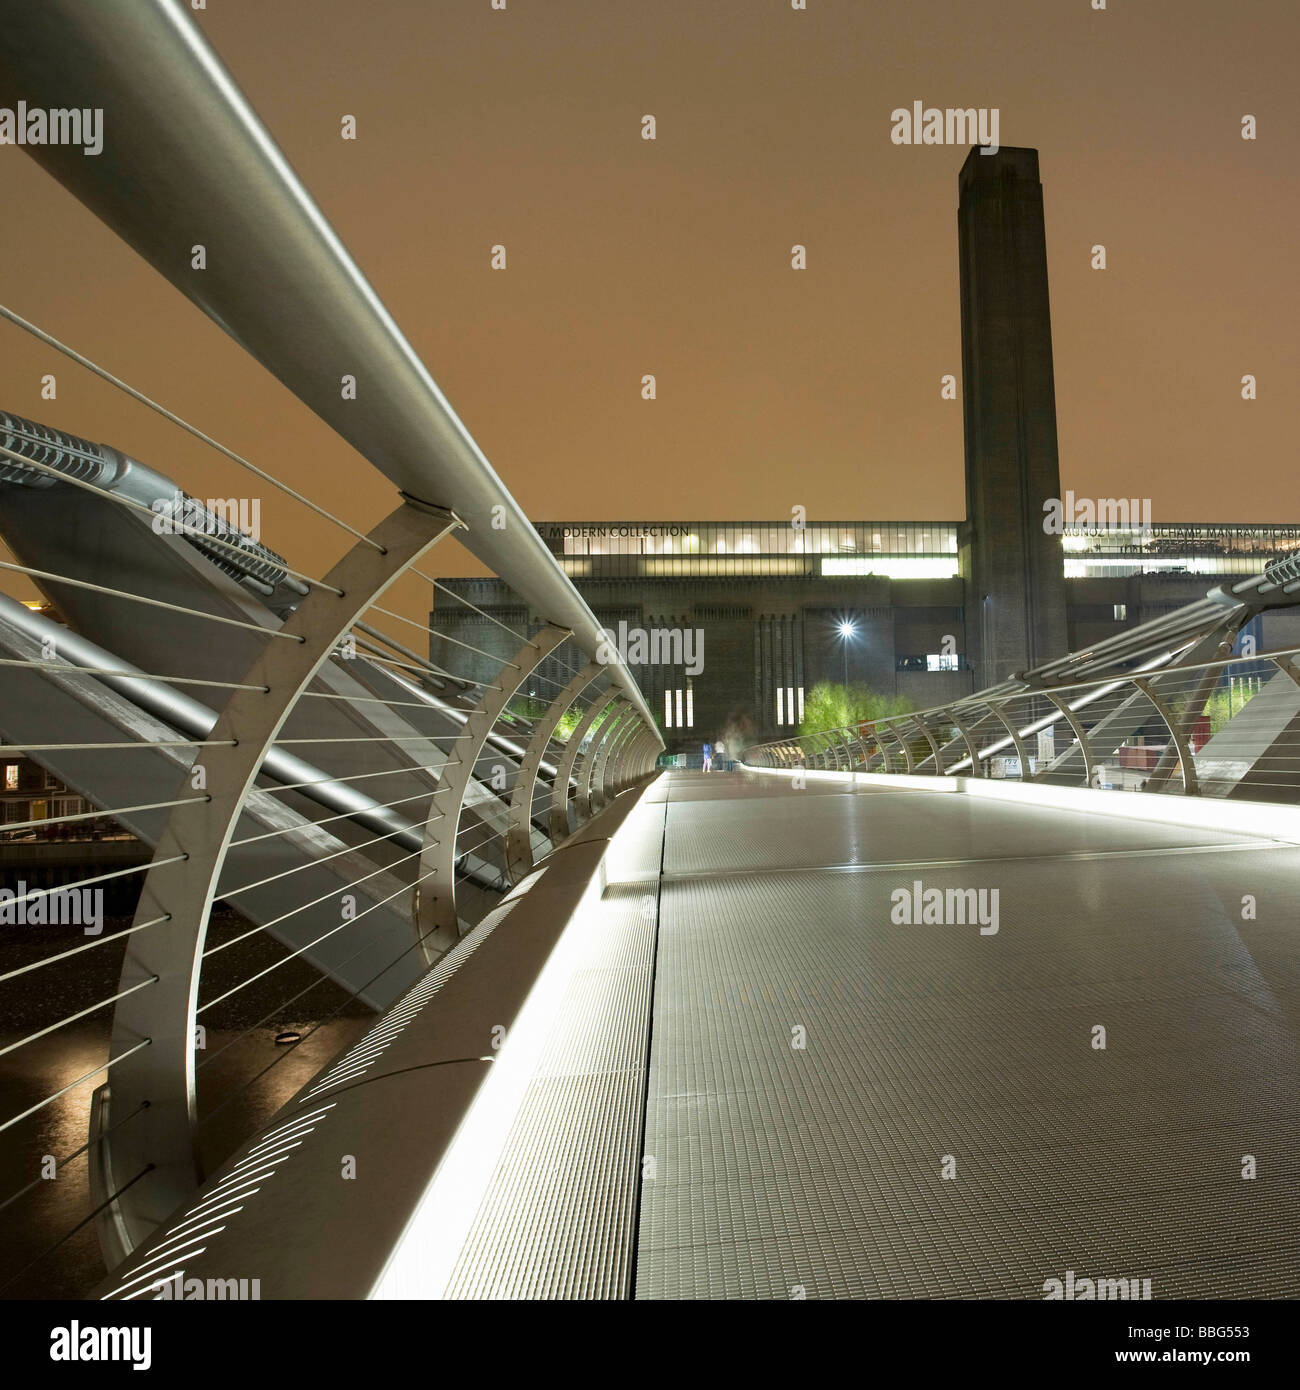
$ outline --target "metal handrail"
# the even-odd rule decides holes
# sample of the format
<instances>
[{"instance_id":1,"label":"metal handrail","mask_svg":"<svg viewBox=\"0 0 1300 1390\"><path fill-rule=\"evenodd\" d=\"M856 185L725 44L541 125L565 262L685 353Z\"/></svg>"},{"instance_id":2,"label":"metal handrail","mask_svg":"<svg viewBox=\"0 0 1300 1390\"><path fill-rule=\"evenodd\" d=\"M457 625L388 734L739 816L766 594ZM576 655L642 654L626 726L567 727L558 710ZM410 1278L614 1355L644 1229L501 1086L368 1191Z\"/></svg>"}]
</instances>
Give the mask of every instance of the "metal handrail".
<instances>
[{"instance_id":1,"label":"metal handrail","mask_svg":"<svg viewBox=\"0 0 1300 1390\"><path fill-rule=\"evenodd\" d=\"M927 709L808 732L749 746L741 756L746 765L789 768L814 766L829 751L838 764L840 752L846 754L851 768L865 769L879 756L884 774L894 772L883 738L891 734L902 746L912 772L907 732L919 743L922 731L933 723L953 727L954 735L916 761L920 774L944 777L985 774L981 765L1014 745L1021 760L1021 780L1032 780L1024 763L1023 739L1064 720L1070 725L1074 741L1059 756L1076 747L1083 760L1086 781L1098 756L1077 713L1127 688L1126 702L1139 696L1170 733L1170 767L1151 779L1157 788L1164 785L1174 762L1180 767L1184 795L1196 795L1200 790L1195 758L1187 739L1187 720L1199 716L1214 682L1203 679L1234 667L1270 667L1300 684L1293 658L1300 656L1300 646L1174 666L1152 665L1098 679L1037 687L1018 683L1013 688L997 687ZM1179 719L1161 696L1168 693L1168 685L1157 688L1157 681L1201 675L1201 682L1188 682L1187 689L1196 708ZM1016 701L1050 703L1052 708L1021 725L1008 718L1006 706ZM972 751L974 726L961 716L979 714L975 724L994 719L1001 726L998 735ZM967 747L967 754L945 765L939 753L955 744ZM862 741L873 740L877 751L868 753ZM1125 707L1123 703L1103 714L1103 720ZM1271 753L1273 762L1286 761L1288 755ZM1300 749L1294 760L1300 773ZM1300 791L1288 781L1285 789ZM1196 685L1202 694L1191 694Z\"/></svg>"},{"instance_id":2,"label":"metal handrail","mask_svg":"<svg viewBox=\"0 0 1300 1390\"><path fill-rule=\"evenodd\" d=\"M47 0L39 6L5 6L9 62L0 65L0 100L52 107L105 107L110 125L101 154L88 159L74 146L26 146L31 155L410 498L453 512L467 528L461 542L551 624L568 629L584 653L609 665L611 678L652 728L654 717L619 653L605 644L600 623L475 442L202 33L180 6L155 0L110 6L87 5L81 0ZM200 274L190 264L193 227L222 249ZM356 377L356 399L343 399L339 383L344 374Z\"/></svg>"}]
</instances>

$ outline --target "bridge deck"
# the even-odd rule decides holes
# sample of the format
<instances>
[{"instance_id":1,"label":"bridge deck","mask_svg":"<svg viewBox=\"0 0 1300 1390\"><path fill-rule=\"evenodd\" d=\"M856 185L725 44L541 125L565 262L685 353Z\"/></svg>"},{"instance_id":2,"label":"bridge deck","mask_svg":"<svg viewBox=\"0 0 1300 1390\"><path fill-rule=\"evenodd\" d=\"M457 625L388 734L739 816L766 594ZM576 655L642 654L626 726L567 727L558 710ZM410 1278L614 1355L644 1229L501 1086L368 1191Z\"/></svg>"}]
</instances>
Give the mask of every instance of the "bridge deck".
<instances>
[{"instance_id":1,"label":"bridge deck","mask_svg":"<svg viewBox=\"0 0 1300 1390\"><path fill-rule=\"evenodd\" d=\"M652 1166L641 1186L634 1280L637 1297L973 1297L1040 1297L1049 1278L1150 1278L1153 1297L1294 1296L1300 1291L1300 1089L1297 1085L1297 961L1294 893L1300 850L1277 842L921 792L814 783L806 790L753 774L669 774L652 790L630 882L651 879L661 856L644 1148ZM926 887L998 890L998 927L894 924L891 893L918 880ZM1258 1177L1243 1180L1244 1155L1254 1155ZM1254 920L1242 920L1245 894L1255 901Z\"/></svg>"}]
</instances>

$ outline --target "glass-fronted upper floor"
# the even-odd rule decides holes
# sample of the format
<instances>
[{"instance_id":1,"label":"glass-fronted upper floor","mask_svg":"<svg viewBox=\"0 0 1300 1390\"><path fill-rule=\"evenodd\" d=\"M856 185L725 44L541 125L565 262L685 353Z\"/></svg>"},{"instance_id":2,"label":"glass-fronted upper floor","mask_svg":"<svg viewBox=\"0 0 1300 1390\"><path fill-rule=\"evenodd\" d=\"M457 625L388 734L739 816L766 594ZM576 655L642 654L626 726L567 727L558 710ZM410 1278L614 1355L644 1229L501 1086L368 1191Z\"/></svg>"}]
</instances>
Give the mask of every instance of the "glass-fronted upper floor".
<instances>
[{"instance_id":1,"label":"glass-fronted upper floor","mask_svg":"<svg viewBox=\"0 0 1300 1390\"><path fill-rule=\"evenodd\" d=\"M572 577L785 576L944 578L958 575L958 522L808 521L803 527L788 522L646 522L538 522L537 530ZM1140 573L1170 572L1244 574L1259 572L1269 560L1300 548L1300 525L1236 524L1154 524L1144 528L1066 529L1063 535L1065 577L1120 577Z\"/></svg>"},{"instance_id":2,"label":"glass-fronted upper floor","mask_svg":"<svg viewBox=\"0 0 1300 1390\"><path fill-rule=\"evenodd\" d=\"M949 522L810 522L800 527L787 522L659 522L538 523L538 531L569 574L575 577L665 577L699 575L765 576L887 574L896 577L945 577L957 573L957 526Z\"/></svg>"}]
</instances>

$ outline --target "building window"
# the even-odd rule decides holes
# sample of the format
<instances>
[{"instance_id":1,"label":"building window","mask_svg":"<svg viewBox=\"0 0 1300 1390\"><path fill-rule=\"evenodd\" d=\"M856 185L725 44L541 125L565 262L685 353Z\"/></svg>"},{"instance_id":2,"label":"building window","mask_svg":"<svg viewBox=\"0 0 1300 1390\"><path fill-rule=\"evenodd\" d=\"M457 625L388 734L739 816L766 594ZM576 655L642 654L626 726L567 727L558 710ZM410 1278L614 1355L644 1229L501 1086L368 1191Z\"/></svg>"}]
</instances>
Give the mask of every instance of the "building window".
<instances>
[{"instance_id":1,"label":"building window","mask_svg":"<svg viewBox=\"0 0 1300 1390\"><path fill-rule=\"evenodd\" d=\"M674 691L675 699L675 721L676 727L683 727L683 691L679 688Z\"/></svg>"},{"instance_id":2,"label":"building window","mask_svg":"<svg viewBox=\"0 0 1300 1390\"><path fill-rule=\"evenodd\" d=\"M688 679L686 689L686 727L690 728L694 728L693 695L693 683Z\"/></svg>"},{"instance_id":3,"label":"building window","mask_svg":"<svg viewBox=\"0 0 1300 1390\"><path fill-rule=\"evenodd\" d=\"M4 771L4 789L8 791L19 790L19 765L15 763L5 764Z\"/></svg>"},{"instance_id":4,"label":"building window","mask_svg":"<svg viewBox=\"0 0 1300 1390\"><path fill-rule=\"evenodd\" d=\"M940 654L928 654L926 658L926 667L928 671L954 671L960 669L960 655L941 652Z\"/></svg>"},{"instance_id":5,"label":"building window","mask_svg":"<svg viewBox=\"0 0 1300 1390\"><path fill-rule=\"evenodd\" d=\"M664 719L666 728L670 728L674 727L673 721L672 700L672 692L665 688L664 695Z\"/></svg>"},{"instance_id":6,"label":"building window","mask_svg":"<svg viewBox=\"0 0 1300 1390\"><path fill-rule=\"evenodd\" d=\"M1113 611L1115 621L1126 621L1127 617L1127 608L1126 604L1115 604Z\"/></svg>"},{"instance_id":7,"label":"building window","mask_svg":"<svg viewBox=\"0 0 1300 1390\"><path fill-rule=\"evenodd\" d=\"M784 710L784 692L781 687L777 687L776 694L776 720L778 728L785 724Z\"/></svg>"},{"instance_id":8,"label":"building window","mask_svg":"<svg viewBox=\"0 0 1300 1390\"><path fill-rule=\"evenodd\" d=\"M802 724L804 716L804 688L799 686L796 690L797 700L797 722Z\"/></svg>"}]
</instances>

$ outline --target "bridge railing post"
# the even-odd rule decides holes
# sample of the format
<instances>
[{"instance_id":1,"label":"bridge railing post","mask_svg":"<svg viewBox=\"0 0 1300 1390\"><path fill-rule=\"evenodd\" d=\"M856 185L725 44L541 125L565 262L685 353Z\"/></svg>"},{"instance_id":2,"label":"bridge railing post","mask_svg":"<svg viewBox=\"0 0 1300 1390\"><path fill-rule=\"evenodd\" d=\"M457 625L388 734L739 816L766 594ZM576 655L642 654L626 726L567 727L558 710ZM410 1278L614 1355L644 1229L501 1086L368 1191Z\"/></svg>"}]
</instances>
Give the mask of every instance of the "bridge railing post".
<instances>
[{"instance_id":1,"label":"bridge railing post","mask_svg":"<svg viewBox=\"0 0 1300 1390\"><path fill-rule=\"evenodd\" d=\"M200 1183L194 1050L199 976L210 917L225 857L246 797L299 697L351 628L396 579L460 523L449 511L403 503L366 537L356 543L277 631L291 640L269 640L229 699L185 778L193 786L200 770L207 799L177 806L169 813L141 891L135 924L165 919L166 931L135 931L128 937L120 978L125 995L116 1002L110 1046L111 1082L100 1088L96 1105L97 1141L90 1146L93 1192L118 1195L106 1200L96 1222L109 1267L126 1257ZM130 1114L133 1122L119 1125L116 1118Z\"/></svg>"},{"instance_id":2,"label":"bridge railing post","mask_svg":"<svg viewBox=\"0 0 1300 1390\"><path fill-rule=\"evenodd\" d=\"M482 697L466 721L461 737L452 743L427 813L420 862L417 917L423 947L430 962L457 943L462 933L455 898L455 866L458 858L457 841L465 795L481 750L498 718L541 662L570 635L568 630L548 624L523 644L498 673L498 685L484 689Z\"/></svg>"},{"instance_id":3,"label":"bridge railing post","mask_svg":"<svg viewBox=\"0 0 1300 1390\"><path fill-rule=\"evenodd\" d=\"M625 721L610 749L606 759L602 784L602 804L610 803L621 788L620 780L622 764L628 750L646 728L639 713L634 712L631 718Z\"/></svg>"},{"instance_id":4,"label":"bridge railing post","mask_svg":"<svg viewBox=\"0 0 1300 1390\"><path fill-rule=\"evenodd\" d=\"M590 817L590 802L587 790L590 752L582 758L582 747L597 719L604 715L612 718L612 708L618 704L614 690L606 689L594 698L568 739L553 783L549 820L550 838L554 844L566 839L571 833L569 785L572 780L575 784L574 808L579 823Z\"/></svg>"},{"instance_id":5,"label":"bridge railing post","mask_svg":"<svg viewBox=\"0 0 1300 1390\"><path fill-rule=\"evenodd\" d=\"M549 743L561 721L580 694L605 668L599 661L592 661L580 669L550 704L544 716L537 721L517 773L510 801L510 823L506 841L506 858L508 875L512 883L519 883L534 867L531 829L537 774Z\"/></svg>"},{"instance_id":6,"label":"bridge railing post","mask_svg":"<svg viewBox=\"0 0 1300 1390\"><path fill-rule=\"evenodd\" d=\"M632 702L621 697L615 707L600 725L593 738L580 774L579 810L585 820L604 807L603 783L605 766L609 754L635 712Z\"/></svg>"}]
</instances>

